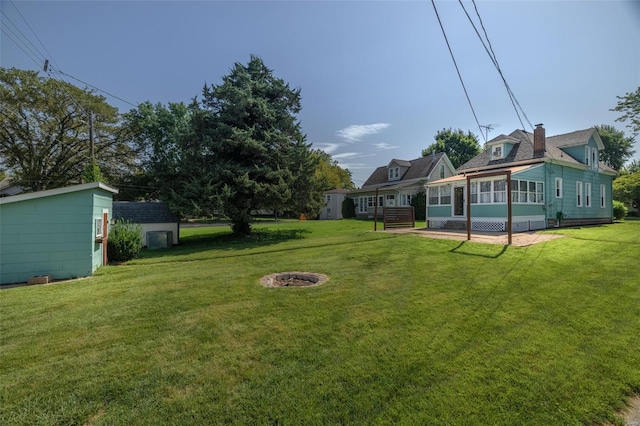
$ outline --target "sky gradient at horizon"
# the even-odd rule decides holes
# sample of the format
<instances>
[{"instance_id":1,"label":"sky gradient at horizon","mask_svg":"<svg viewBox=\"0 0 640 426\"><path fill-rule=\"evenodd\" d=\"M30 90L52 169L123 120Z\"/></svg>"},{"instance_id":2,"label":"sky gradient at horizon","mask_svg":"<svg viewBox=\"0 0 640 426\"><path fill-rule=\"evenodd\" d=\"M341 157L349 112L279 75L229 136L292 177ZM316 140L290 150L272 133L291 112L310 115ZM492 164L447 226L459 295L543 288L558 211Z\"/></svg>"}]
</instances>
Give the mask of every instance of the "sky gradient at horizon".
<instances>
[{"instance_id":1,"label":"sky gradient at horizon","mask_svg":"<svg viewBox=\"0 0 640 426\"><path fill-rule=\"evenodd\" d=\"M419 157L422 150L434 142L435 132L446 127L473 131L483 141L457 76L430 1L315 1L197 2L157 1L1 1L0 8L4 32L0 33L0 66L42 70L40 58L19 45L5 33L14 23L52 62L55 68L130 102L187 102L200 94L204 84L217 84L236 62L247 64L251 54L260 56L274 75L301 89L302 110L298 117L309 142L331 154L342 166L351 170L356 186L361 186L374 169L395 158L409 160ZM610 111L619 97L640 87L640 1L480 1L476 4L505 77L532 124L544 123L548 136L608 123L630 134L623 123L614 122L618 114ZM437 7L481 125L493 125L488 138L522 128L500 78L458 2L438 0ZM133 107L107 95L108 101L123 113ZM51 54L46 53L26 25L22 15ZM472 2L462 2L477 23Z\"/></svg>"}]
</instances>

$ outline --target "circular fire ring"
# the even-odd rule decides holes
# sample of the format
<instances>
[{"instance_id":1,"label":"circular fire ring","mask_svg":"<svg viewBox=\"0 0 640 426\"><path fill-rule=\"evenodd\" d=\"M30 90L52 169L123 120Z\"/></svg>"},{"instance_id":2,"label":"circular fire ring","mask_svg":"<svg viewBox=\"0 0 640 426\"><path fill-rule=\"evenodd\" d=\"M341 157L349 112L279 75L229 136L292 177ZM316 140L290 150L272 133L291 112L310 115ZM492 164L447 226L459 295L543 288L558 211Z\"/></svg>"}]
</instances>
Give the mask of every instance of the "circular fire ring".
<instances>
[{"instance_id":1,"label":"circular fire ring","mask_svg":"<svg viewBox=\"0 0 640 426\"><path fill-rule=\"evenodd\" d=\"M317 273L303 272L284 272L267 275L261 278L260 281L263 286L271 288L278 287L308 287L321 285L330 278L326 275Z\"/></svg>"}]
</instances>

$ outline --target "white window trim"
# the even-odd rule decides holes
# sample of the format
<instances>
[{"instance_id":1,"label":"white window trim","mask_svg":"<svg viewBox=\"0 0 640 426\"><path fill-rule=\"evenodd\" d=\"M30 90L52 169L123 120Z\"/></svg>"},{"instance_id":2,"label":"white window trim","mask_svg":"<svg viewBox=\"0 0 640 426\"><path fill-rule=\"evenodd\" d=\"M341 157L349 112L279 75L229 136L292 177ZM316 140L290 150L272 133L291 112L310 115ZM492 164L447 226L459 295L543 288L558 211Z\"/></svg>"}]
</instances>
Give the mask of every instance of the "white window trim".
<instances>
[{"instance_id":1,"label":"white window trim","mask_svg":"<svg viewBox=\"0 0 640 426\"><path fill-rule=\"evenodd\" d=\"M95 222L95 238L101 238L104 236L103 233L103 220L101 216L100 218L96 218L94 224Z\"/></svg>"},{"instance_id":2,"label":"white window trim","mask_svg":"<svg viewBox=\"0 0 640 426\"><path fill-rule=\"evenodd\" d=\"M591 149L588 145L586 146L585 147L585 164L589 166L591 166Z\"/></svg>"},{"instance_id":3,"label":"white window trim","mask_svg":"<svg viewBox=\"0 0 640 426\"><path fill-rule=\"evenodd\" d=\"M601 208L605 208L606 206L606 198L605 200L606 194L606 188L604 184L601 184L600 187L600 206Z\"/></svg>"},{"instance_id":4,"label":"white window trim","mask_svg":"<svg viewBox=\"0 0 640 426\"><path fill-rule=\"evenodd\" d=\"M555 181L555 198L559 198L559 199L563 198L563 179L556 176Z\"/></svg>"},{"instance_id":5,"label":"white window trim","mask_svg":"<svg viewBox=\"0 0 640 426\"><path fill-rule=\"evenodd\" d=\"M588 182L586 183L585 184L585 205L586 207L590 207L592 206L591 195L591 184L592 183Z\"/></svg>"},{"instance_id":6,"label":"white window trim","mask_svg":"<svg viewBox=\"0 0 640 426\"><path fill-rule=\"evenodd\" d=\"M584 203L583 198L583 182L581 181L576 181L576 206L579 207L583 207Z\"/></svg>"}]
</instances>

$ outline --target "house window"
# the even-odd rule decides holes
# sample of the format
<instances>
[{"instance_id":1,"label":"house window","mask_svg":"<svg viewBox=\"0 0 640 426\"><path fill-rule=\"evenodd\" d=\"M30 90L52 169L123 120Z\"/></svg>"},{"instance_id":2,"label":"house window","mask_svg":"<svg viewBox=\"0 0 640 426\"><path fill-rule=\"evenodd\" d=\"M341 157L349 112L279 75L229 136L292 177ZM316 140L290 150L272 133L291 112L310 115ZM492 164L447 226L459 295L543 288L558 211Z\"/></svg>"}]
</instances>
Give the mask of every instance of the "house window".
<instances>
[{"instance_id":1,"label":"house window","mask_svg":"<svg viewBox=\"0 0 640 426\"><path fill-rule=\"evenodd\" d=\"M536 198L538 203L544 203L544 183L542 182L536 182Z\"/></svg>"},{"instance_id":2,"label":"house window","mask_svg":"<svg viewBox=\"0 0 640 426\"><path fill-rule=\"evenodd\" d=\"M387 195L386 196L386 205L392 207L395 205L395 195L391 194Z\"/></svg>"},{"instance_id":3,"label":"house window","mask_svg":"<svg viewBox=\"0 0 640 426\"><path fill-rule=\"evenodd\" d=\"M493 203L502 203L506 202L506 180L497 180L493 182Z\"/></svg>"},{"instance_id":4,"label":"house window","mask_svg":"<svg viewBox=\"0 0 640 426\"><path fill-rule=\"evenodd\" d=\"M600 207L603 208L605 207L605 186L606 185L602 184L600 186Z\"/></svg>"},{"instance_id":5,"label":"house window","mask_svg":"<svg viewBox=\"0 0 640 426\"><path fill-rule=\"evenodd\" d=\"M592 168L597 169L599 160L598 157L598 150L594 148L591 152L592 156Z\"/></svg>"},{"instance_id":6,"label":"house window","mask_svg":"<svg viewBox=\"0 0 640 426\"><path fill-rule=\"evenodd\" d=\"M471 200L470 200L472 204L477 204L478 200L478 183L476 182L472 182L471 185Z\"/></svg>"},{"instance_id":7,"label":"house window","mask_svg":"<svg viewBox=\"0 0 640 426\"><path fill-rule=\"evenodd\" d=\"M403 194L401 196L401 206L410 206L411 204L411 200L412 196L411 195Z\"/></svg>"},{"instance_id":8,"label":"house window","mask_svg":"<svg viewBox=\"0 0 640 426\"><path fill-rule=\"evenodd\" d=\"M511 197L513 203L532 203L539 204L544 203L544 186L543 182L520 180L512 180L511 187Z\"/></svg>"},{"instance_id":9,"label":"house window","mask_svg":"<svg viewBox=\"0 0 640 426\"><path fill-rule=\"evenodd\" d=\"M429 188L429 192L428 199L429 205L438 205L439 203L439 187L431 187Z\"/></svg>"},{"instance_id":10,"label":"house window","mask_svg":"<svg viewBox=\"0 0 640 426\"><path fill-rule=\"evenodd\" d=\"M491 181L482 181L484 182L480 182L480 203L491 203Z\"/></svg>"},{"instance_id":11,"label":"house window","mask_svg":"<svg viewBox=\"0 0 640 426\"><path fill-rule=\"evenodd\" d=\"M555 178L555 197L558 198L563 198L563 191L562 178Z\"/></svg>"},{"instance_id":12,"label":"house window","mask_svg":"<svg viewBox=\"0 0 640 426\"><path fill-rule=\"evenodd\" d=\"M444 178L445 176L445 167L442 163L440 166L440 178Z\"/></svg>"},{"instance_id":13,"label":"house window","mask_svg":"<svg viewBox=\"0 0 640 426\"><path fill-rule=\"evenodd\" d=\"M325 202L328 204L330 201L330 195L328 194L326 195L325 196Z\"/></svg>"},{"instance_id":14,"label":"house window","mask_svg":"<svg viewBox=\"0 0 640 426\"><path fill-rule=\"evenodd\" d=\"M591 183L585 183L585 201L586 207L591 207Z\"/></svg>"},{"instance_id":15,"label":"house window","mask_svg":"<svg viewBox=\"0 0 640 426\"><path fill-rule=\"evenodd\" d=\"M440 187L440 204L445 205L450 205L451 203L451 187L447 185L445 185Z\"/></svg>"},{"instance_id":16,"label":"house window","mask_svg":"<svg viewBox=\"0 0 640 426\"><path fill-rule=\"evenodd\" d=\"M399 178L399 167L394 167L396 168L390 168L389 171L389 180L395 180Z\"/></svg>"},{"instance_id":17,"label":"house window","mask_svg":"<svg viewBox=\"0 0 640 426\"><path fill-rule=\"evenodd\" d=\"M103 236L103 219L101 218L96 218L95 221L95 238L102 238Z\"/></svg>"},{"instance_id":18,"label":"house window","mask_svg":"<svg viewBox=\"0 0 640 426\"><path fill-rule=\"evenodd\" d=\"M500 146L494 146L492 149L492 159L500 159L503 157L502 150L502 145L498 145Z\"/></svg>"},{"instance_id":19,"label":"house window","mask_svg":"<svg viewBox=\"0 0 640 426\"><path fill-rule=\"evenodd\" d=\"M384 198L383 196L379 196L378 201L378 206L381 207L383 206L384 202Z\"/></svg>"},{"instance_id":20,"label":"house window","mask_svg":"<svg viewBox=\"0 0 640 426\"><path fill-rule=\"evenodd\" d=\"M359 197L358 208L358 212L361 213L367 213L367 206L366 201L367 203L367 197Z\"/></svg>"},{"instance_id":21,"label":"house window","mask_svg":"<svg viewBox=\"0 0 640 426\"><path fill-rule=\"evenodd\" d=\"M591 149L589 146L585 146L585 159L584 163L588 165L591 165Z\"/></svg>"},{"instance_id":22,"label":"house window","mask_svg":"<svg viewBox=\"0 0 640 426\"><path fill-rule=\"evenodd\" d=\"M582 207L583 205L583 182L577 180L576 185L576 203L577 207Z\"/></svg>"}]
</instances>

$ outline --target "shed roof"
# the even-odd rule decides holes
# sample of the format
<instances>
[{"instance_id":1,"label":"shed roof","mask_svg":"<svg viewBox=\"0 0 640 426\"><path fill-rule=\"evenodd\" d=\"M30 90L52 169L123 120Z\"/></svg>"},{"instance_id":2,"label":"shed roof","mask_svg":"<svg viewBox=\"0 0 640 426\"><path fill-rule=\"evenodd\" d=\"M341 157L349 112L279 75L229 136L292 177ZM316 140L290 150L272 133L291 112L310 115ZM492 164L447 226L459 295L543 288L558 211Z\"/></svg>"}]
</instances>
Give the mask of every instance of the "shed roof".
<instances>
[{"instance_id":1,"label":"shed roof","mask_svg":"<svg viewBox=\"0 0 640 426\"><path fill-rule=\"evenodd\" d=\"M89 183L76 185L53 189L21 194L0 198L0 204L8 204L23 201L47 197L69 193L92 189L100 189L117 195L118 190L103 183L99 182L91 182Z\"/></svg>"},{"instance_id":2,"label":"shed roof","mask_svg":"<svg viewBox=\"0 0 640 426\"><path fill-rule=\"evenodd\" d=\"M130 221L134 223L175 223L179 222L179 216L171 211L166 203L160 202L141 202L117 201L113 203L113 218L118 219L122 219Z\"/></svg>"}]
</instances>

